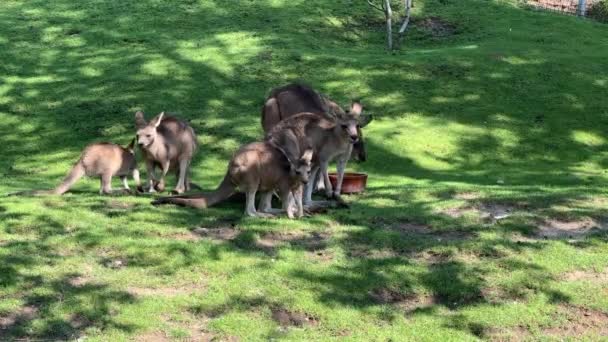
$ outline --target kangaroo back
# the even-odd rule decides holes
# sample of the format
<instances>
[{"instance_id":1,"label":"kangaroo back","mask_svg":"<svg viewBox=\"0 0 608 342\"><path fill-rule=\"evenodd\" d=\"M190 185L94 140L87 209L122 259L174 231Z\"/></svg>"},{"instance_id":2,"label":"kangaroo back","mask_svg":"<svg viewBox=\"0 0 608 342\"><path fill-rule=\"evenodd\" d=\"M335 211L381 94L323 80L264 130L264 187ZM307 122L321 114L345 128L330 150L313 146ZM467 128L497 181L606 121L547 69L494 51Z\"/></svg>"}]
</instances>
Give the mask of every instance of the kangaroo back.
<instances>
[{"instance_id":1,"label":"kangaroo back","mask_svg":"<svg viewBox=\"0 0 608 342\"><path fill-rule=\"evenodd\" d=\"M73 167L62 183L57 186L52 192L54 194L60 195L68 191L74 183L84 176L86 172L81 158Z\"/></svg>"},{"instance_id":2,"label":"kangaroo back","mask_svg":"<svg viewBox=\"0 0 608 342\"><path fill-rule=\"evenodd\" d=\"M224 178L216 190L211 192L182 196L177 196L161 197L151 203L154 205L173 204L201 209L207 208L227 199L235 193L236 188L230 178L230 168Z\"/></svg>"}]
</instances>

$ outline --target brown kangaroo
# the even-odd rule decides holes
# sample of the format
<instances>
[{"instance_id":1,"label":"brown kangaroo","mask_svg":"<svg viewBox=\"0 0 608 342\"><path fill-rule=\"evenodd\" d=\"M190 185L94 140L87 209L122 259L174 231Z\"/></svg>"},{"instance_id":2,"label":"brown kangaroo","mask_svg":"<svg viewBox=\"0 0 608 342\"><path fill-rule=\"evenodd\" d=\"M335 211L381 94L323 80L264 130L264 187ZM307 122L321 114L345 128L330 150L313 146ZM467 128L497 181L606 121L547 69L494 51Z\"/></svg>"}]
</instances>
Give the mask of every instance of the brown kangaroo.
<instances>
[{"instance_id":1,"label":"brown kangaroo","mask_svg":"<svg viewBox=\"0 0 608 342\"><path fill-rule=\"evenodd\" d=\"M140 111L135 114L135 118L137 129L137 141L139 146L142 151L146 165L148 190L150 192L155 192L155 186L162 192L165 186L164 179L169 170L173 169L178 172L178 181L174 191L180 194L190 189L190 185L188 171L193 156L197 148L197 141L195 133L191 126L185 122L162 112L149 122L145 121L143 112ZM160 180L156 181L155 170L156 166L159 166L161 170Z\"/></svg>"},{"instance_id":2,"label":"brown kangaroo","mask_svg":"<svg viewBox=\"0 0 608 342\"><path fill-rule=\"evenodd\" d=\"M266 134L277 124L282 120L286 118L297 114L306 112L320 115L329 120L335 120L336 115L344 115L346 112L335 102L306 85L297 83L292 83L282 87L274 88L268 97L262 109L262 126ZM358 130L359 140L353 145L352 156L355 160L363 162L367 160L367 153L361 130ZM362 119L370 121L374 118L370 115L361 115Z\"/></svg>"},{"instance_id":3,"label":"brown kangaroo","mask_svg":"<svg viewBox=\"0 0 608 342\"><path fill-rule=\"evenodd\" d=\"M336 118L346 116L347 112L342 109L338 104L308 86L296 83L292 83L285 86L273 89L268 97L262 110L262 125L266 134L282 120L297 114L305 112L316 114L330 121L336 121ZM361 128L365 126L373 120L373 116L368 114L363 114L359 113L355 115L358 116L359 125L357 127L358 138L351 148L345 150L343 155L338 156L338 183L336 187L336 194L340 195L342 183L347 162L353 155L356 160L363 161L367 160L367 155L366 146L363 140ZM331 189L331 185L326 185L325 177L319 177L319 181L316 184L319 190L325 189L326 190Z\"/></svg>"},{"instance_id":4,"label":"brown kangaroo","mask_svg":"<svg viewBox=\"0 0 608 342\"><path fill-rule=\"evenodd\" d=\"M222 182L215 191L187 196L179 196L161 197L151 203L155 205L166 204L174 204L198 208L206 208L229 198L238 188L246 193L246 201L245 214L249 216L266 217L272 216L272 208L265 206L266 199L272 196L273 191L277 188L285 211L291 219L294 215L291 210L291 192L295 194L297 209L296 216L303 216L303 208L301 200L302 190L302 183L308 182L311 168L312 151L310 148L302 150L298 153L292 150L290 154L297 153L298 159L291 159L287 158L283 148L278 148L267 142L256 142L243 146L238 150L229 163L227 172ZM255 204L255 195L257 191L262 191L263 195L260 201L260 211L256 211Z\"/></svg>"},{"instance_id":5,"label":"brown kangaroo","mask_svg":"<svg viewBox=\"0 0 608 342\"><path fill-rule=\"evenodd\" d=\"M281 121L268 133L266 139L271 142L287 134L293 134L299 140L304 139L309 141L312 147L314 156L314 162L311 174L311 179L315 179L316 174L320 171L325 183L326 197L340 199L340 189L346 161L345 157L338 161L338 180L335 192L332 188L327 170L329 162L337 156L343 156L348 154L352 148L352 144L359 139L358 132L360 122L361 104L354 103L349 113L337 116L336 120L328 120L316 114L310 113L303 113L292 116ZM307 206L313 205L312 194L314 184L310 182L306 186L304 202Z\"/></svg>"},{"instance_id":6,"label":"brown kangaroo","mask_svg":"<svg viewBox=\"0 0 608 342\"><path fill-rule=\"evenodd\" d=\"M140 182L134 150L134 145L135 141L134 138L126 148L112 143L95 143L87 146L82 153L79 159L72 168L61 184L52 190L44 190L29 192L23 192L12 194L28 194L37 195L54 194L61 195L68 191L72 186L76 182L85 175L91 177L99 176L101 181L100 194L112 194L111 180L113 176L120 176L123 183L124 190L130 191L127 179L128 175L132 175L138 187Z\"/></svg>"}]
</instances>

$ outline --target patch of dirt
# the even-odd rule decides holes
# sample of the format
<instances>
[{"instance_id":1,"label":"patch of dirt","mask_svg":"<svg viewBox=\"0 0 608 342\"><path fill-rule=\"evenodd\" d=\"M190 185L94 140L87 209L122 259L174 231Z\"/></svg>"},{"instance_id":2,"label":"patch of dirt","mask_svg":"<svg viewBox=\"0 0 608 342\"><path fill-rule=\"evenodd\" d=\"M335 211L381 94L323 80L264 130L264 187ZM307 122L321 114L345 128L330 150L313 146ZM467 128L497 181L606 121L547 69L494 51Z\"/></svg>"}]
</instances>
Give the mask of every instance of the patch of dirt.
<instances>
[{"instance_id":1,"label":"patch of dirt","mask_svg":"<svg viewBox=\"0 0 608 342\"><path fill-rule=\"evenodd\" d=\"M124 202L116 200L111 200L106 202L106 206L111 209L127 210L132 209L137 205L133 203Z\"/></svg>"},{"instance_id":2,"label":"patch of dirt","mask_svg":"<svg viewBox=\"0 0 608 342\"><path fill-rule=\"evenodd\" d=\"M481 203L473 206L469 206L443 209L438 213L440 213L451 218L458 219L467 216L476 216L485 221L489 221L494 222L511 216L519 207L518 205L501 203L487 203Z\"/></svg>"},{"instance_id":3,"label":"patch of dirt","mask_svg":"<svg viewBox=\"0 0 608 342\"><path fill-rule=\"evenodd\" d=\"M487 328L482 331L480 337L482 337L486 340L500 342L511 342L530 341L531 335L528 329L522 326L513 326L515 327L503 328Z\"/></svg>"},{"instance_id":4,"label":"patch of dirt","mask_svg":"<svg viewBox=\"0 0 608 342\"><path fill-rule=\"evenodd\" d=\"M546 328L542 330L544 335L555 336L561 338L570 337L579 338L585 335L592 334L602 336L608 336L608 314L604 312L587 308L570 305L560 305L557 313L566 316L566 322L560 322L559 326Z\"/></svg>"},{"instance_id":5,"label":"patch of dirt","mask_svg":"<svg viewBox=\"0 0 608 342\"><path fill-rule=\"evenodd\" d=\"M444 263L450 260L452 253L445 251L439 251L428 250L417 254L413 257L422 261L427 264L431 265Z\"/></svg>"},{"instance_id":6,"label":"patch of dirt","mask_svg":"<svg viewBox=\"0 0 608 342\"><path fill-rule=\"evenodd\" d=\"M572 238L581 238L595 231L608 229L606 226L591 218L583 218L578 220L572 220L568 221L555 219L548 219L539 225L536 235L539 237L547 239Z\"/></svg>"},{"instance_id":7,"label":"patch of dirt","mask_svg":"<svg viewBox=\"0 0 608 342\"><path fill-rule=\"evenodd\" d=\"M128 287L126 291L131 294L137 297L153 296L156 297L170 297L193 294L201 291L207 288L202 284L189 284L191 285L175 286L165 286L153 288L139 287Z\"/></svg>"},{"instance_id":8,"label":"patch of dirt","mask_svg":"<svg viewBox=\"0 0 608 342\"><path fill-rule=\"evenodd\" d=\"M560 279L567 281L586 281L594 283L608 283L608 268L604 269L606 270L600 272L581 270L577 270L570 272L564 274Z\"/></svg>"},{"instance_id":9,"label":"patch of dirt","mask_svg":"<svg viewBox=\"0 0 608 342\"><path fill-rule=\"evenodd\" d=\"M366 246L353 246L346 252L348 257L357 258L361 258L361 257L369 259L384 259L398 257L402 255L409 254L404 250L400 251L396 251L387 249L371 249Z\"/></svg>"},{"instance_id":10,"label":"patch of dirt","mask_svg":"<svg viewBox=\"0 0 608 342\"><path fill-rule=\"evenodd\" d=\"M81 287L85 285L90 282L91 278L87 276L79 275L78 276L70 277L67 281L70 286L75 287Z\"/></svg>"},{"instance_id":11,"label":"patch of dirt","mask_svg":"<svg viewBox=\"0 0 608 342\"><path fill-rule=\"evenodd\" d=\"M391 228L406 234L428 236L437 239L437 241L450 241L463 240L471 237L472 234L470 232L462 231L440 231L434 230L429 226L427 225L409 222L402 222L395 225Z\"/></svg>"},{"instance_id":12,"label":"patch of dirt","mask_svg":"<svg viewBox=\"0 0 608 342\"><path fill-rule=\"evenodd\" d=\"M102 265L105 267L113 269L120 269L126 267L128 264L128 260L124 258L108 258L110 259L106 259L102 260Z\"/></svg>"},{"instance_id":13,"label":"patch of dirt","mask_svg":"<svg viewBox=\"0 0 608 342\"><path fill-rule=\"evenodd\" d=\"M455 199L464 200L476 200L480 198L481 196L481 194L474 192L460 192L462 193L457 193L453 196Z\"/></svg>"},{"instance_id":14,"label":"patch of dirt","mask_svg":"<svg viewBox=\"0 0 608 342\"><path fill-rule=\"evenodd\" d=\"M200 227L192 230L192 233L201 237L205 238L209 238L214 240L227 241L232 240L237 237L240 231L238 229L232 228L223 227L219 228L204 228Z\"/></svg>"},{"instance_id":15,"label":"patch of dirt","mask_svg":"<svg viewBox=\"0 0 608 342\"><path fill-rule=\"evenodd\" d=\"M313 260L321 262L328 262L333 260L335 255L331 252L327 250L319 250L317 251L311 251L307 252L307 258Z\"/></svg>"},{"instance_id":16,"label":"patch of dirt","mask_svg":"<svg viewBox=\"0 0 608 342\"><path fill-rule=\"evenodd\" d=\"M70 317L69 322L70 326L74 329L83 329L92 325L94 323L89 319L81 314L74 314Z\"/></svg>"},{"instance_id":17,"label":"patch of dirt","mask_svg":"<svg viewBox=\"0 0 608 342\"><path fill-rule=\"evenodd\" d=\"M290 311L283 308L278 307L271 309L272 317L282 328L286 328L291 326L295 326L299 327L307 325L313 325L313 326L318 324L318 320L313 316L308 314Z\"/></svg>"},{"instance_id":18,"label":"patch of dirt","mask_svg":"<svg viewBox=\"0 0 608 342\"><path fill-rule=\"evenodd\" d=\"M323 232L313 232L308 234L300 232L269 232L257 240L256 245L261 248L269 249L277 247L284 244L289 244L293 246L300 247L308 251L318 251L326 248L330 234Z\"/></svg>"},{"instance_id":19,"label":"patch of dirt","mask_svg":"<svg viewBox=\"0 0 608 342\"><path fill-rule=\"evenodd\" d=\"M447 37L456 34L456 26L453 24L439 17L435 16L431 16L424 18L418 19L413 21L413 23L416 27L420 28L435 37Z\"/></svg>"},{"instance_id":20,"label":"patch of dirt","mask_svg":"<svg viewBox=\"0 0 608 342\"><path fill-rule=\"evenodd\" d=\"M156 331L150 331L143 334L138 335L135 339L136 342L147 342L151 341L158 342L167 342L172 340L162 331L154 330Z\"/></svg>"},{"instance_id":21,"label":"patch of dirt","mask_svg":"<svg viewBox=\"0 0 608 342\"><path fill-rule=\"evenodd\" d=\"M382 287L380 288L376 288L368 292L368 294L375 303L380 304L401 304L405 303L413 298L411 294L407 294L395 289Z\"/></svg>"},{"instance_id":22,"label":"patch of dirt","mask_svg":"<svg viewBox=\"0 0 608 342\"><path fill-rule=\"evenodd\" d=\"M36 317L39 311L37 307L29 305L30 306L25 306L20 308L14 312L9 313L3 316L0 316L0 330L4 330L19 324L30 321Z\"/></svg>"}]
</instances>

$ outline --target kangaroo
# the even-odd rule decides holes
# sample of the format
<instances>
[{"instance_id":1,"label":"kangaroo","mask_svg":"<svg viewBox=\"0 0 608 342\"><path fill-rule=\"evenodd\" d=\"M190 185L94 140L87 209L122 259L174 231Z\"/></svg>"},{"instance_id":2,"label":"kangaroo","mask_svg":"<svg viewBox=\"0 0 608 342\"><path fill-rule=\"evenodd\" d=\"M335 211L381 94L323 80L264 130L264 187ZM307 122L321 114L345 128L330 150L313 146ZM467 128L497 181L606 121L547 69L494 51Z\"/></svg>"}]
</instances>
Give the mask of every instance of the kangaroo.
<instances>
[{"instance_id":1,"label":"kangaroo","mask_svg":"<svg viewBox=\"0 0 608 342\"><path fill-rule=\"evenodd\" d=\"M197 148L197 139L194 130L185 122L162 112L149 122L145 121L143 112L139 111L135 114L135 120L137 128L137 142L143 154L146 166L147 176L148 191L152 193L156 192L155 187L160 191L163 191L165 186L164 179L169 170L174 169L178 172L178 181L174 191L179 194L184 192L190 190L190 185L188 171L193 156ZM156 180L155 171L156 166L159 166L161 170L160 180Z\"/></svg>"},{"instance_id":2,"label":"kangaroo","mask_svg":"<svg viewBox=\"0 0 608 342\"><path fill-rule=\"evenodd\" d=\"M283 149L268 142L254 142L240 148L233 157L229 163L227 172L223 180L215 191L187 196L179 196L161 197L151 203L155 205L166 204L174 204L198 208L207 208L228 198L235 193L237 188L245 192L246 196L245 214L254 217L271 217L274 213L271 207L265 205L275 189L278 189L283 206L289 218L294 217L291 207L292 191L296 200L297 211L296 215L300 218L303 214L302 195L302 183L307 183L311 172L312 149L306 148L300 153L292 150L290 155L297 154L299 159L289 159ZM260 202L260 211L256 211L255 204L255 196L257 191L263 192Z\"/></svg>"},{"instance_id":3,"label":"kangaroo","mask_svg":"<svg viewBox=\"0 0 608 342\"><path fill-rule=\"evenodd\" d=\"M348 114L338 115L335 120L328 120L316 114L310 113L301 113L282 120L267 134L266 139L272 141L289 132L300 139L308 139L311 144L315 158L311 174L313 181L319 171L324 180L327 198L335 198L342 202L340 194L346 162L346 158L339 158L338 163L338 177L335 192L332 188L327 170L329 162L337 156L345 156L351 152L352 146L359 139L358 130L370 121L362 123L360 115L362 108L359 102L354 102ZM312 198L313 184L309 182L306 186L304 202L307 206L313 205Z\"/></svg>"},{"instance_id":4,"label":"kangaroo","mask_svg":"<svg viewBox=\"0 0 608 342\"><path fill-rule=\"evenodd\" d=\"M82 153L79 159L72 168L61 184L52 190L44 190L29 192L22 192L13 194L13 195L29 193L35 195L61 195L68 191L79 179L86 175L90 177L99 176L101 180L100 194L112 194L111 180L113 176L120 176L123 184L124 190L130 191L127 179L128 174L132 176L138 187L140 183L139 173L137 166L134 149L135 139L133 139L129 145L124 147L111 143L95 143L87 146Z\"/></svg>"},{"instance_id":5,"label":"kangaroo","mask_svg":"<svg viewBox=\"0 0 608 342\"><path fill-rule=\"evenodd\" d=\"M300 84L294 83L282 87L273 89L268 97L262 110L262 126L266 134L277 124L284 119L300 113L307 112L317 114L330 121L335 121L338 116L344 117L347 113L336 103L308 86ZM373 120L373 116L359 113L361 126L357 126L357 131L359 138L353 145L352 149L347 149L344 155L338 157L339 163L345 164L338 170L339 178L337 186L337 194L340 194L343 177L347 162L353 155L356 160L363 162L367 159L367 153L361 129ZM319 177L319 181L317 185L318 190L326 189L324 177Z\"/></svg>"},{"instance_id":6,"label":"kangaroo","mask_svg":"<svg viewBox=\"0 0 608 342\"><path fill-rule=\"evenodd\" d=\"M267 133L277 124L282 120L288 117L305 112L317 114L329 120L335 120L336 115L343 115L347 113L335 102L306 85L296 83L292 83L285 86L272 89L262 109L262 115L261 119L264 132ZM355 160L363 162L367 160L367 153L361 130L358 129L359 139L353 146L352 155ZM374 118L370 115L361 115L362 119L370 121Z\"/></svg>"}]
</instances>

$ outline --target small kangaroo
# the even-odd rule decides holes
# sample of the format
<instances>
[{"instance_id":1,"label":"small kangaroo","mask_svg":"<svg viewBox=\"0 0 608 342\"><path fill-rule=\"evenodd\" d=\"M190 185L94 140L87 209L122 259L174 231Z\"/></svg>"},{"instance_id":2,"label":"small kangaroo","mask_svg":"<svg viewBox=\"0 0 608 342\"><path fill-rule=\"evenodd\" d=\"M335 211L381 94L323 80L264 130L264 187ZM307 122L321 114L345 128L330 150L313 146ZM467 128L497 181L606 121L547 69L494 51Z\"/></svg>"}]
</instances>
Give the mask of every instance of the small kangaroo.
<instances>
[{"instance_id":1,"label":"small kangaroo","mask_svg":"<svg viewBox=\"0 0 608 342\"><path fill-rule=\"evenodd\" d=\"M328 198L335 198L342 202L340 196L341 186L346 162L346 158L341 158L338 162L338 180L335 192L332 188L328 173L328 165L334 157L348 155L354 143L359 139L358 130L370 121L361 124L360 114L363 107L358 103L354 102L349 113L337 116L334 122L312 113L303 113L292 116L281 121L267 134L266 139L272 141L286 134L293 134L299 140L305 139L309 141L312 147L315 158L311 174L311 179L315 179L316 174L320 171L325 183L325 190ZM304 205L312 205L312 193L314 185L311 181L306 186Z\"/></svg>"},{"instance_id":2,"label":"small kangaroo","mask_svg":"<svg viewBox=\"0 0 608 342\"><path fill-rule=\"evenodd\" d=\"M143 112L139 111L135 114L135 120L137 128L137 142L143 154L146 165L148 190L150 192L156 192L155 187L160 191L163 191L165 187L164 179L169 170L173 169L178 172L178 181L174 191L179 194L184 192L190 190L190 185L188 172L190 164L197 147L197 139L194 131L190 125L183 121L162 112L149 122L145 121ZM156 181L155 170L156 166L159 166L161 170L160 180Z\"/></svg>"},{"instance_id":3,"label":"small kangaroo","mask_svg":"<svg viewBox=\"0 0 608 342\"><path fill-rule=\"evenodd\" d=\"M127 179L128 175L132 175L138 187L140 183L139 173L137 166L134 149L135 139L133 139L129 145L124 147L111 143L95 143L87 146L82 153L79 159L72 168L62 183L52 190L44 190L29 192L22 192L13 194L13 195L29 193L33 195L39 195L52 194L61 195L68 191L72 186L76 182L85 175L91 177L97 176L101 178L100 194L112 194L111 180L113 176L120 176L123 183L124 190L130 191Z\"/></svg>"},{"instance_id":4,"label":"small kangaroo","mask_svg":"<svg viewBox=\"0 0 608 342\"><path fill-rule=\"evenodd\" d=\"M302 195L302 183L308 182L311 169L312 149L306 148L300 153L290 150L290 154L298 154L298 159L289 159L286 155L283 148L274 146L267 142L255 142L241 147L233 157L229 163L227 172L222 182L215 191L187 196L179 196L161 197L151 203L155 205L166 204L174 204L198 208L207 208L228 198L235 193L238 188L246 193L246 201L245 214L254 217L270 217L275 213L271 207L265 205L266 199L272 197L273 191L277 188L283 207L289 218L293 218L294 214L291 209L292 191L295 195L297 210L295 214L299 217L303 216ZM260 211L256 211L255 204L255 196L257 191L264 192L260 201Z\"/></svg>"}]
</instances>

